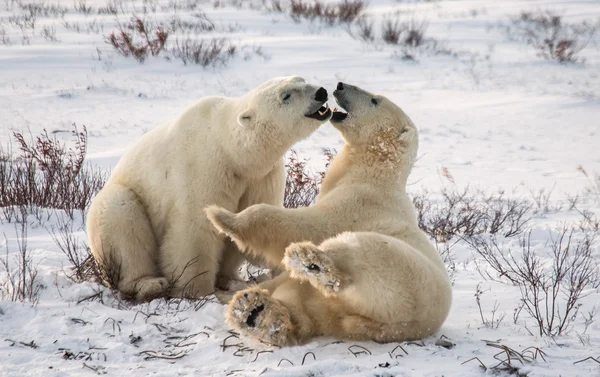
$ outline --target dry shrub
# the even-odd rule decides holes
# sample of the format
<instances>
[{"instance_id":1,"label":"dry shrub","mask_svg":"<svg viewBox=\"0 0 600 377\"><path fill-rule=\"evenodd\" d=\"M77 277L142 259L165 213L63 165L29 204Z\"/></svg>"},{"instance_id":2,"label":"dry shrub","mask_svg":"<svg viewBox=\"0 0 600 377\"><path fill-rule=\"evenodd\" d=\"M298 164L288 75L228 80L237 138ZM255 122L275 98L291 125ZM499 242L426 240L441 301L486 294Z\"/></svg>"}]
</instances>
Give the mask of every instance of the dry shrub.
<instances>
[{"instance_id":1,"label":"dry shrub","mask_svg":"<svg viewBox=\"0 0 600 377\"><path fill-rule=\"evenodd\" d=\"M69 8L64 6L45 3L45 2L37 4L35 3L25 3L20 1L16 1L16 3L21 10L32 15L36 17L46 17L63 18L65 14L69 11Z\"/></svg>"},{"instance_id":2,"label":"dry shrub","mask_svg":"<svg viewBox=\"0 0 600 377\"><path fill-rule=\"evenodd\" d=\"M56 30L55 26L51 25L52 26L43 26L42 31L40 35L46 39L48 41L55 42L59 41L58 40L56 36Z\"/></svg>"},{"instance_id":3,"label":"dry shrub","mask_svg":"<svg viewBox=\"0 0 600 377\"><path fill-rule=\"evenodd\" d=\"M423 189L419 192L413 195L413 203L416 209L419 227L438 242L443 243L462 237L470 237L486 233L493 234L500 234L506 237L514 236L523 232L525 225L532 219L532 204L528 200L510 197L503 191L491 194L468 187L461 190L453 185L441 189L441 200L436 201L427 189Z\"/></svg>"},{"instance_id":4,"label":"dry shrub","mask_svg":"<svg viewBox=\"0 0 600 377\"><path fill-rule=\"evenodd\" d=\"M170 31L174 33L181 32L192 32L197 34L201 33L210 32L215 30L215 24L203 13L199 12L194 14L194 21L185 20L178 16L177 15L172 17L169 23Z\"/></svg>"},{"instance_id":5,"label":"dry shrub","mask_svg":"<svg viewBox=\"0 0 600 377\"><path fill-rule=\"evenodd\" d=\"M73 219L63 216L57 216L56 224L51 226L49 230L50 235L53 240L67 258L72 266L71 271L66 275L75 282L80 282L90 280L102 281L101 274L91 252L90 248L75 235L74 223Z\"/></svg>"},{"instance_id":6,"label":"dry shrub","mask_svg":"<svg viewBox=\"0 0 600 377\"><path fill-rule=\"evenodd\" d=\"M366 42L371 42L375 40L374 26L374 22L365 16L361 16L355 21L356 35L361 41Z\"/></svg>"},{"instance_id":7,"label":"dry shrub","mask_svg":"<svg viewBox=\"0 0 600 377\"><path fill-rule=\"evenodd\" d=\"M295 150L291 150L290 155L287 160L286 165L286 179L284 199L284 207L289 208L305 207L314 203L318 194L323 179L325 175L324 171L315 173L311 172L307 166L308 159L300 160ZM330 149L324 149L323 152L327 160L326 167L328 167L336 152Z\"/></svg>"},{"instance_id":8,"label":"dry shrub","mask_svg":"<svg viewBox=\"0 0 600 377\"><path fill-rule=\"evenodd\" d=\"M161 25L155 25L134 15L130 21L124 24L119 24L119 30L116 32L112 32L106 38L106 42L113 46L120 54L126 57L132 56L141 63L145 61L149 54L156 57L164 48L169 35L169 31Z\"/></svg>"},{"instance_id":9,"label":"dry shrub","mask_svg":"<svg viewBox=\"0 0 600 377\"><path fill-rule=\"evenodd\" d=\"M573 63L581 60L578 55L590 42L594 37L600 26L600 22L594 24L586 21L575 24L571 24L564 22L561 15L549 10L541 10L534 12L521 12L518 16L511 19L511 24L504 27L510 39L523 41L537 50L539 55L548 60L555 60L561 63Z\"/></svg>"},{"instance_id":10,"label":"dry shrub","mask_svg":"<svg viewBox=\"0 0 600 377\"><path fill-rule=\"evenodd\" d=\"M408 16L400 12L396 12L382 17L380 21L380 30L378 35L375 35L374 28L374 23L365 16L362 16L355 20L347 29L350 35L354 38L370 44L377 43L375 44L384 43L390 45L400 47L394 54L404 60L408 60L415 61L421 52L437 55L448 55L456 58L460 54L448 48L441 42L427 35L428 25L426 21L416 19Z\"/></svg>"},{"instance_id":11,"label":"dry shrub","mask_svg":"<svg viewBox=\"0 0 600 377\"><path fill-rule=\"evenodd\" d=\"M400 13L397 13L392 16L384 17L381 23L381 34L383 41L389 44L400 45L410 47L418 47L424 45L428 40L426 36L428 25L427 21L419 21L413 18L407 19L403 18Z\"/></svg>"},{"instance_id":12,"label":"dry shrub","mask_svg":"<svg viewBox=\"0 0 600 377\"><path fill-rule=\"evenodd\" d=\"M28 226L26 209L21 208L18 215L19 219L18 224L15 224L15 229L18 248L18 252L13 257L11 261L8 243L6 241L6 253L4 258L0 259L0 298L4 300L17 301L21 302L28 301L35 305L39 301L39 297L43 286L38 282L37 278L38 270L31 257L30 252L27 248L27 232Z\"/></svg>"},{"instance_id":13,"label":"dry shrub","mask_svg":"<svg viewBox=\"0 0 600 377\"><path fill-rule=\"evenodd\" d=\"M93 6L88 5L86 0L76 0L74 6L74 10L87 16L87 15L91 14L93 10Z\"/></svg>"},{"instance_id":14,"label":"dry shrub","mask_svg":"<svg viewBox=\"0 0 600 377\"><path fill-rule=\"evenodd\" d=\"M487 263L497 275L493 277L486 269L477 268L484 278L512 284L519 288L521 296L521 306L534 320L540 335L555 336L568 333L573 327L573 323L581 306L581 299L589 295L591 291L600 287L600 278L598 270L598 261L592 256L598 232L585 232L576 234L576 229L563 226L556 238L552 239L547 247L549 258L543 258L538 250L531 246L531 232L520 239L520 254L501 248L494 237L466 240L470 245Z\"/></svg>"},{"instance_id":15,"label":"dry shrub","mask_svg":"<svg viewBox=\"0 0 600 377\"><path fill-rule=\"evenodd\" d=\"M226 65L229 60L236 54L236 46L232 45L228 39L224 38L213 38L206 40L196 40L188 39L180 41L176 38L175 46L170 50L175 58L180 59L186 65L189 63L200 65L204 67L209 66Z\"/></svg>"},{"instance_id":16,"label":"dry shrub","mask_svg":"<svg viewBox=\"0 0 600 377\"><path fill-rule=\"evenodd\" d=\"M7 154L0 152L3 157L0 161L0 206L5 219L10 221L18 215L17 207L26 207L32 214L36 207L59 209L64 210L72 219L76 210L84 214L91 202L92 197L102 188L107 178L107 173L84 163L87 147L87 131L84 125L82 132L73 124L72 136L74 146L68 148L56 139L50 137L46 131L29 142L25 138L21 133L14 133L15 139L19 146L22 156L15 158L9 150Z\"/></svg>"},{"instance_id":17,"label":"dry shrub","mask_svg":"<svg viewBox=\"0 0 600 377\"><path fill-rule=\"evenodd\" d=\"M582 166L578 166L577 170L585 176L588 181L588 185L585 189L585 194L595 199L600 204L600 173L592 174L588 173Z\"/></svg>"},{"instance_id":18,"label":"dry shrub","mask_svg":"<svg viewBox=\"0 0 600 377\"><path fill-rule=\"evenodd\" d=\"M302 19L313 20L317 19L325 22L330 25L338 23L352 23L362 12L366 8L366 4L361 0L343 0L337 4L324 3L318 0L305 1L303 0L291 0L290 7L290 15L294 21L298 22Z\"/></svg>"}]
</instances>

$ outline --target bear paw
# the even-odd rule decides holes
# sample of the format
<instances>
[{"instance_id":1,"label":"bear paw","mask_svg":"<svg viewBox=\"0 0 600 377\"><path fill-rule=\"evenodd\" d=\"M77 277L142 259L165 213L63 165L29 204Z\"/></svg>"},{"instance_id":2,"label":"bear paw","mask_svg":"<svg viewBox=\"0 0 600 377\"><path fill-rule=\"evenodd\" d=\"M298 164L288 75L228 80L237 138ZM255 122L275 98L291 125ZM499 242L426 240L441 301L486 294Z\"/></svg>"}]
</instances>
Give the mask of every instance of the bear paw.
<instances>
[{"instance_id":1,"label":"bear paw","mask_svg":"<svg viewBox=\"0 0 600 377\"><path fill-rule=\"evenodd\" d=\"M239 223L235 221L237 215L225 209L212 204L211 206L205 208L204 211L209 221L210 221L217 232L225 235L235 242L242 254L246 248L245 242L242 238L241 234L241 230L239 227Z\"/></svg>"},{"instance_id":2,"label":"bear paw","mask_svg":"<svg viewBox=\"0 0 600 377\"><path fill-rule=\"evenodd\" d=\"M226 322L232 327L245 336L256 338L265 342L281 346L292 344L292 327L290 312L280 302L272 298L267 291L257 287L253 287L237 293L231 301L226 317Z\"/></svg>"},{"instance_id":3,"label":"bear paw","mask_svg":"<svg viewBox=\"0 0 600 377\"><path fill-rule=\"evenodd\" d=\"M335 296L343 288L341 275L329 257L315 245L309 242L295 243L290 245L286 248L285 255L283 262L289 272L291 277L302 280L308 280L313 286L321 291L326 296Z\"/></svg>"},{"instance_id":4,"label":"bear paw","mask_svg":"<svg viewBox=\"0 0 600 377\"><path fill-rule=\"evenodd\" d=\"M131 282L119 283L119 289L122 298L135 301L136 302L146 302L166 295L170 285L167 279L162 277L143 277Z\"/></svg>"}]
</instances>

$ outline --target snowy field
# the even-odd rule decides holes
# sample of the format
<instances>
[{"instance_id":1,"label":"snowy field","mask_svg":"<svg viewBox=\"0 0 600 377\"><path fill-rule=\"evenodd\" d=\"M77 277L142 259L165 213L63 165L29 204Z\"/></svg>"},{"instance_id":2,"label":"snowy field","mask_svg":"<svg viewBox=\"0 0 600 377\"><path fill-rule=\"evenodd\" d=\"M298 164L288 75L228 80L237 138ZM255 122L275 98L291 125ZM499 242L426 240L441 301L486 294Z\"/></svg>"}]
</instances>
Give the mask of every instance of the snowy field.
<instances>
[{"instance_id":1,"label":"snowy field","mask_svg":"<svg viewBox=\"0 0 600 377\"><path fill-rule=\"evenodd\" d=\"M271 77L298 74L332 92L339 80L388 96L406 111L420 130L420 157L411 177L409 191L416 194L428 190L433 202L444 188L474 187L492 193L501 190L533 203L538 209L520 236L496 239L500 248L520 260L522 236L527 238L544 266L552 264L552 250L563 226L574 227L573 245L594 233L593 218L600 213L600 161L600 31L592 36L574 64L545 59L520 37L515 21L522 13L552 9L566 26L600 22L598 1L472 0L409 1L371 0L363 12L374 25L374 41L362 41L357 24L329 24L320 19L294 21L286 8L281 12L273 10L273 2L252 0L188 0L32 1L50 10L29 18L28 1L3 0L0 4L0 145L14 144L13 131L38 136L44 129L61 140L70 140L71 124L88 128L88 162L106 169L113 168L124 151L155 125L171 120L203 95L239 96ZM122 302L109 290L93 282L74 283L69 277L69 262L48 232L62 214L51 210L43 224L32 214L27 219L27 242L42 288L37 302L4 299L0 300L0 376L83 376L101 374L120 376L462 376L498 375L531 376L600 376L600 321L594 321L594 310L600 310L600 289L587 285L575 311L570 312L566 332L556 336L541 335L534 320L521 305L522 287L483 278L478 269L497 277L467 241L438 242L439 250L451 250L455 296L449 317L439 333L418 343L389 344L341 342L323 337L303 346L280 349L233 336L224 323L225 307L209 296L208 301L160 300L136 306ZM215 29L203 32L181 26L169 36L165 50L142 63L119 54L107 41L107 36L134 15L158 26L210 21ZM226 65L186 65L171 52L176 40L216 37L226 37L237 49ZM382 20L396 18L427 22L424 45L415 47L385 43L380 37ZM340 148L343 140L328 122L294 149L316 172L324 167L323 148ZM0 215L0 255L15 267L21 228ZM81 218L76 217L73 229L80 242L86 241ZM600 261L600 247L594 242L590 258ZM507 362L507 347L520 353ZM435 345L446 336L454 346ZM479 284L481 312L475 296ZM490 369L483 371L474 356Z\"/></svg>"}]
</instances>

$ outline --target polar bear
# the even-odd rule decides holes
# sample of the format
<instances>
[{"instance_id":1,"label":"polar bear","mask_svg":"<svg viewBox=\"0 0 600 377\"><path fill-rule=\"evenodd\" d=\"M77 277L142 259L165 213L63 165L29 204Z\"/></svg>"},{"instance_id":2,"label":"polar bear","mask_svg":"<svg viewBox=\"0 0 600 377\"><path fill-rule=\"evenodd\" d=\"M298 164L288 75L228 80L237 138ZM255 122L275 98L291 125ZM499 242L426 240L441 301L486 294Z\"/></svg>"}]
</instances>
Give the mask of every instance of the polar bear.
<instances>
[{"instance_id":1,"label":"polar bear","mask_svg":"<svg viewBox=\"0 0 600 377\"><path fill-rule=\"evenodd\" d=\"M282 206L285 180L283 155L293 144L307 137L332 115L326 103L328 96L324 88L308 84L298 76L271 79L240 98L207 97L193 105L171 124L156 127L148 133L122 157L108 181L92 202L87 221L87 229L93 254L109 282L128 300L145 301L161 296L196 298L213 292L216 285L222 287L235 278L243 257L233 243L216 233L202 212L207 205L216 204L231 211L240 211L253 204L268 203L274 207Z\"/></svg>"},{"instance_id":2,"label":"polar bear","mask_svg":"<svg viewBox=\"0 0 600 377\"><path fill-rule=\"evenodd\" d=\"M346 143L341 152L333 161L326 175L316 203L307 208L286 209L264 204L254 205L236 215L215 205L204 210L215 227L232 238L244 252L262 256L273 267L281 266L286 270L274 279L236 293L231 300L226 316L227 323L241 333L262 341L282 346L302 344L319 335L328 335L343 339L397 342L425 337L437 331L446 319L451 305L452 295L451 285L444 265L436 249L419 228L413 206L406 192L406 183L417 153L418 143L417 129L401 109L386 98L340 82L334 94L338 104L348 112L334 111L330 122L342 133Z\"/></svg>"}]
</instances>

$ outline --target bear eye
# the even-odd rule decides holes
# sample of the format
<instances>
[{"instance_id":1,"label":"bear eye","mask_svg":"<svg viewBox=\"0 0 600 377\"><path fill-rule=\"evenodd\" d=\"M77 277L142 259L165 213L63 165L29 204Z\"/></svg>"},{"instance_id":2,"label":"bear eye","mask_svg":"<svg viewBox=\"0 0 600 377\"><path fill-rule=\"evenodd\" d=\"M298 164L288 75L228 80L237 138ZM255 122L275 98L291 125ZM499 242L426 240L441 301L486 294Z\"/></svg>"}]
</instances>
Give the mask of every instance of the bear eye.
<instances>
[{"instance_id":1,"label":"bear eye","mask_svg":"<svg viewBox=\"0 0 600 377\"><path fill-rule=\"evenodd\" d=\"M283 102L284 101L285 101L289 99L290 99L291 95L292 94L288 93L286 94L282 97Z\"/></svg>"},{"instance_id":2,"label":"bear eye","mask_svg":"<svg viewBox=\"0 0 600 377\"><path fill-rule=\"evenodd\" d=\"M373 105L377 106L379 102L378 101L377 99L373 98L372 97L371 101Z\"/></svg>"}]
</instances>

